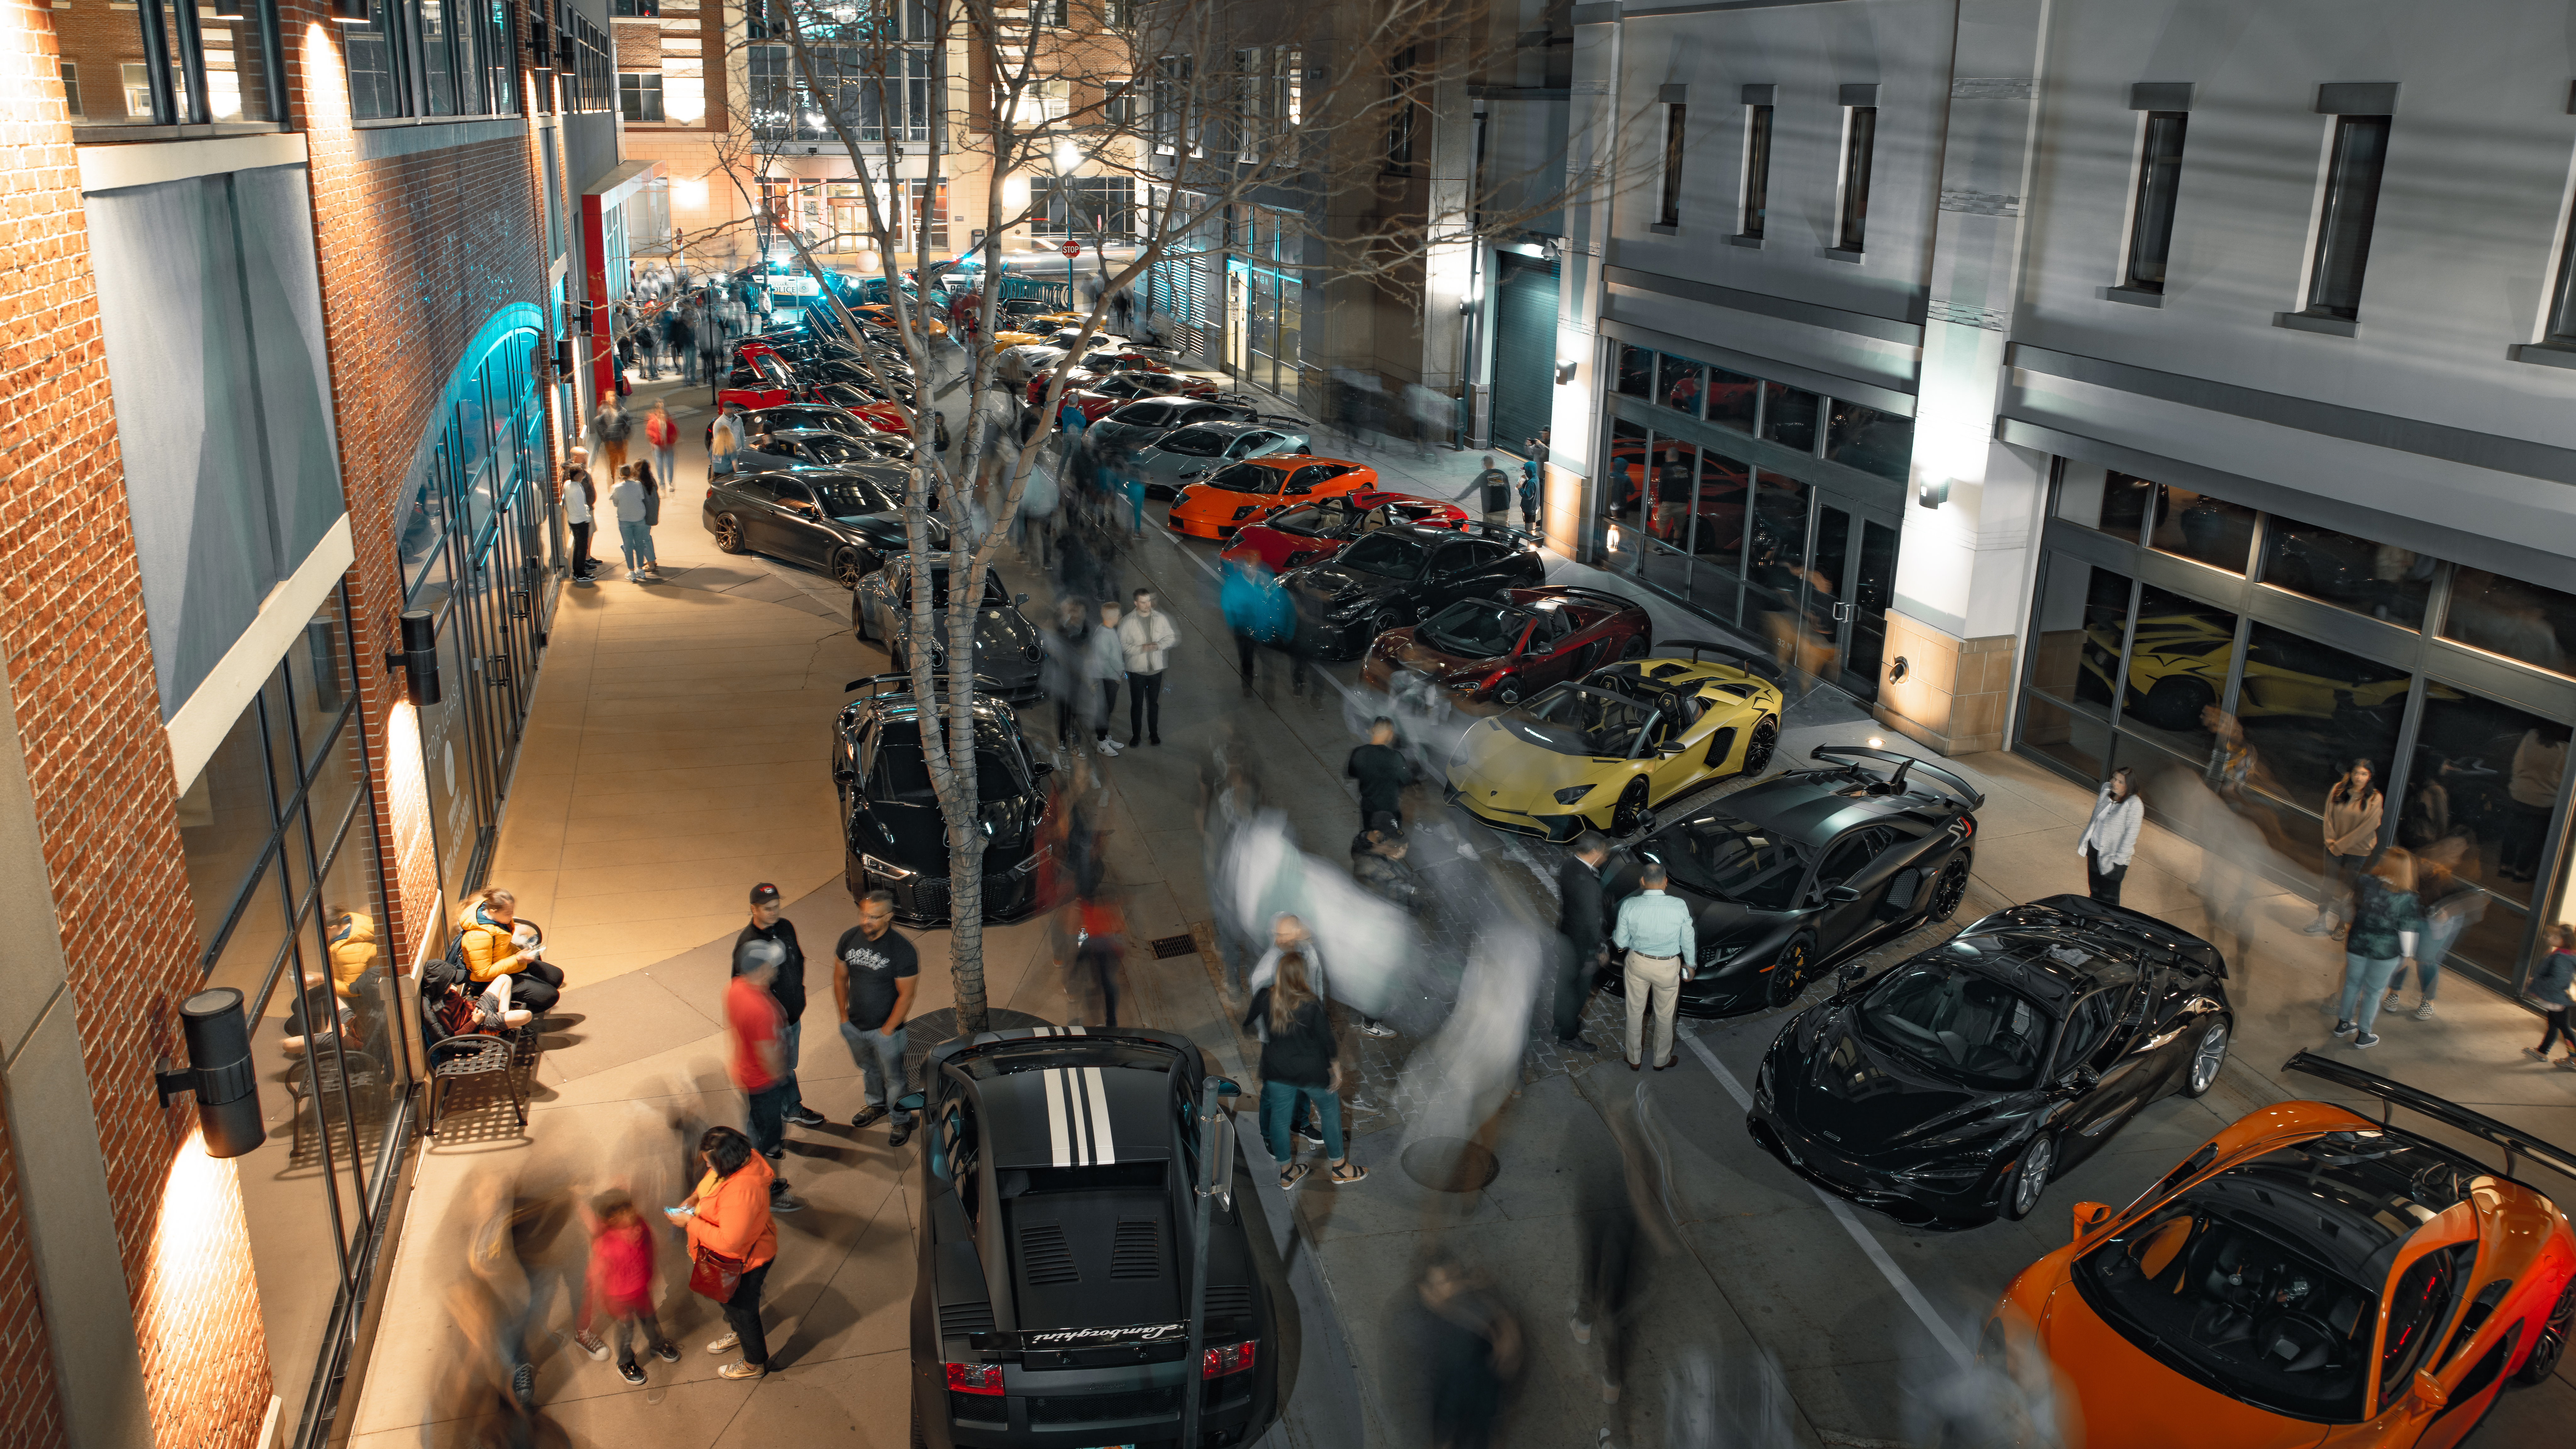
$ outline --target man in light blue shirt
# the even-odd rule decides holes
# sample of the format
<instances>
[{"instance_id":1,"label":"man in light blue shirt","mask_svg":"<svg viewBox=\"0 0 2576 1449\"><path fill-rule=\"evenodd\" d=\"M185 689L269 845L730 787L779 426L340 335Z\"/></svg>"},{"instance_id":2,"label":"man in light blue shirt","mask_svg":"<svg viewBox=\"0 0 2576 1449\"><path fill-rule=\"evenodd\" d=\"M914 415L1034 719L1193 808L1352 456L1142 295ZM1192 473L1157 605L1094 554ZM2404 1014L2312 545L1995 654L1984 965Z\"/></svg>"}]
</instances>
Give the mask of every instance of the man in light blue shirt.
<instances>
[{"instance_id":1,"label":"man in light blue shirt","mask_svg":"<svg viewBox=\"0 0 2576 1449\"><path fill-rule=\"evenodd\" d=\"M1695 967L1695 939L1692 913L1685 903L1665 892L1669 877L1663 864L1648 861L1641 872L1640 891L1620 903L1612 943L1626 950L1624 982L1627 1008L1626 1055L1632 1071L1640 1070L1646 1016L1650 1003L1655 1017L1654 1062L1657 1071L1673 1065L1673 1038L1678 989L1686 973Z\"/></svg>"}]
</instances>

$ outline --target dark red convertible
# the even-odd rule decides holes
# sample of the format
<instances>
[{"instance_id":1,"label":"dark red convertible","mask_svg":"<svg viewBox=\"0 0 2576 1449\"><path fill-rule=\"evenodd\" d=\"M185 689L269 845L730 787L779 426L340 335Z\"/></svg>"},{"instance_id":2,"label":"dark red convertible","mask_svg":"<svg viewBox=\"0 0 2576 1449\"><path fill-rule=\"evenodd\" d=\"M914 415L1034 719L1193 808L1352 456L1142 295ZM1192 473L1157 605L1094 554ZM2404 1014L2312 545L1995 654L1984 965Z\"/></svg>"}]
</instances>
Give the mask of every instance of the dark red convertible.
<instances>
[{"instance_id":1,"label":"dark red convertible","mask_svg":"<svg viewBox=\"0 0 2576 1449\"><path fill-rule=\"evenodd\" d=\"M1459 600L1418 624L1378 635L1365 655L1362 680L1372 688L1396 693L1406 683L1436 687L1458 708L1480 712L1511 707L1556 683L1579 679L1599 665L1646 656L1652 648L1652 625L1645 608L1623 597L1579 586L1545 585L1508 590L1503 600Z\"/></svg>"},{"instance_id":2,"label":"dark red convertible","mask_svg":"<svg viewBox=\"0 0 2576 1449\"><path fill-rule=\"evenodd\" d=\"M1454 504L1375 489L1363 489L1278 513L1263 522L1242 527L1222 557L1237 562L1258 562L1277 572L1331 558L1354 538L1394 523L1453 529L1465 526L1470 515Z\"/></svg>"}]
</instances>

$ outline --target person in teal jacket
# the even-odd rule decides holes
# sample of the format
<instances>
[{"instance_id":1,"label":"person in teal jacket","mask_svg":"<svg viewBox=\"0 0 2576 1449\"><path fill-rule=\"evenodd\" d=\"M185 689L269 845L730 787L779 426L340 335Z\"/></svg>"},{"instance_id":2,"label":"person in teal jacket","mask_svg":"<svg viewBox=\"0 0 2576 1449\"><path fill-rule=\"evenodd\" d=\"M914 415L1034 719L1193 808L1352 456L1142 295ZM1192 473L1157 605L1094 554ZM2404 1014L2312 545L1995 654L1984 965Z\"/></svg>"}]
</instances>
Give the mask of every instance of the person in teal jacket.
<instances>
[{"instance_id":1,"label":"person in teal jacket","mask_svg":"<svg viewBox=\"0 0 2576 1449\"><path fill-rule=\"evenodd\" d=\"M2353 1046L2365 1050L2380 1041L2371 1029L2384 1001L2386 987L2408 957L2413 956L2425 923L2416 892L2412 855L2402 848L2392 847L2355 880L2352 921L2346 939L2346 967L2335 1035L2353 1034Z\"/></svg>"}]
</instances>

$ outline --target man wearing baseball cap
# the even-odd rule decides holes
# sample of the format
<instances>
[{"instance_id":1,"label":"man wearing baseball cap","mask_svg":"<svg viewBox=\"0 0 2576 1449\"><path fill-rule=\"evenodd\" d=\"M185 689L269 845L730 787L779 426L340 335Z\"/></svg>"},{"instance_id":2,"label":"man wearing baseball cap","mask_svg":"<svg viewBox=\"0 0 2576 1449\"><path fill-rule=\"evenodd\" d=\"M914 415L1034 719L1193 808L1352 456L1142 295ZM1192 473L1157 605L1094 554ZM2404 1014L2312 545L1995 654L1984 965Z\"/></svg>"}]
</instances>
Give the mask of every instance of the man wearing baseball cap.
<instances>
[{"instance_id":1,"label":"man wearing baseball cap","mask_svg":"<svg viewBox=\"0 0 2576 1449\"><path fill-rule=\"evenodd\" d=\"M773 883L755 884L750 893L750 921L736 940L732 958L732 975L744 973L747 947L758 940L773 943L785 953L769 988L779 1007L783 1023L777 1038L785 1074L781 1102L783 1123L811 1128L827 1125L828 1119L803 1104L795 1075L798 1062L802 1014L806 1006L805 961L793 923L784 917L781 894Z\"/></svg>"}]
</instances>

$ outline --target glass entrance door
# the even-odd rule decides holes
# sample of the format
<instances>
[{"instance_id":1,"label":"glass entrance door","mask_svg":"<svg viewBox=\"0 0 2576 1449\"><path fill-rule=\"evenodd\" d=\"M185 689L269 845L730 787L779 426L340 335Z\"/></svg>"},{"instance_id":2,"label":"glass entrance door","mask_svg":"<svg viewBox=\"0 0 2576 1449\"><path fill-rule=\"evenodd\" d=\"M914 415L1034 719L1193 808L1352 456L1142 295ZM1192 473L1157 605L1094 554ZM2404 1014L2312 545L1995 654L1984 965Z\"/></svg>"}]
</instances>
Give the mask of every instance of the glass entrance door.
<instances>
[{"instance_id":1,"label":"glass entrance door","mask_svg":"<svg viewBox=\"0 0 2576 1449\"><path fill-rule=\"evenodd\" d=\"M1896 521L1841 495L1814 489L1814 516L1808 529L1801 612L1806 631L1796 664L1819 681L1832 683L1862 702L1875 702L1883 669L1887 610L1891 602L1898 533Z\"/></svg>"}]
</instances>

